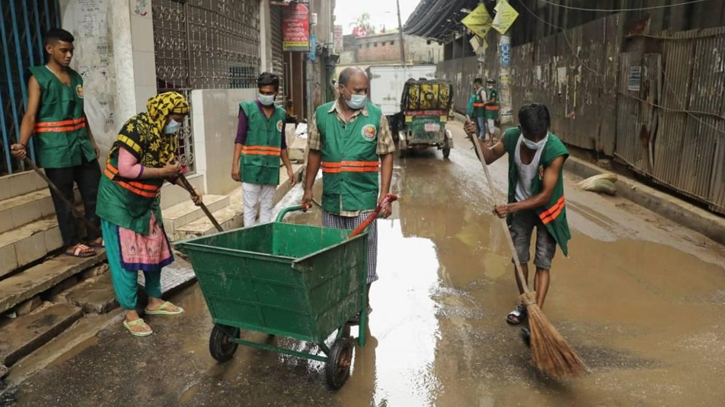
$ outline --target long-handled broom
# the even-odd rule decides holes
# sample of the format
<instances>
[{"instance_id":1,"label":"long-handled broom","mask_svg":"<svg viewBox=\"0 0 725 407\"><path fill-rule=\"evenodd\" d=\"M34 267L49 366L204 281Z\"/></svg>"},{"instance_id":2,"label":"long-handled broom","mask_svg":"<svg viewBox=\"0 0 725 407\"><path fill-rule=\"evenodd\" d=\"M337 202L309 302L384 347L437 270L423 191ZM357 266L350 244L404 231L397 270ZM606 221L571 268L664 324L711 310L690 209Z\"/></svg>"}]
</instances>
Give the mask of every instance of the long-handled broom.
<instances>
[{"instance_id":1,"label":"long-handled broom","mask_svg":"<svg viewBox=\"0 0 725 407\"><path fill-rule=\"evenodd\" d=\"M529 287L524 277L516 250L505 219L499 219L515 264L517 279L521 282L524 292L520 297L527 310L531 335L530 339L533 365L546 375L553 378L565 378L574 376L588 371L588 367L551 323L536 303L536 294ZM492 193L497 194L482 151L480 144L474 139L474 144L482 165L488 183Z\"/></svg>"}]
</instances>

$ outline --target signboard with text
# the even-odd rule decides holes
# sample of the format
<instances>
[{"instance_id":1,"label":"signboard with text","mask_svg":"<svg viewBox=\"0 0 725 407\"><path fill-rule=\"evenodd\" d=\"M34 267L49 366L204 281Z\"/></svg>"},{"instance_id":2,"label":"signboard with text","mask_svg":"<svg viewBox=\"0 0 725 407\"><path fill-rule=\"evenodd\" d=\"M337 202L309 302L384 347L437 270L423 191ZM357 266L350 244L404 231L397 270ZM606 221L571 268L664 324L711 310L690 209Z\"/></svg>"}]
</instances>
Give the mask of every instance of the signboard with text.
<instances>
[{"instance_id":1,"label":"signboard with text","mask_svg":"<svg viewBox=\"0 0 725 407\"><path fill-rule=\"evenodd\" d=\"M283 9L282 33L283 37L283 51L289 51L308 52L310 48L309 27L309 9L304 4L298 4L295 6L288 6Z\"/></svg>"},{"instance_id":2,"label":"signboard with text","mask_svg":"<svg viewBox=\"0 0 725 407\"><path fill-rule=\"evenodd\" d=\"M343 40L343 26L341 25L334 25L334 51L338 53L342 52L344 47Z\"/></svg>"}]
</instances>

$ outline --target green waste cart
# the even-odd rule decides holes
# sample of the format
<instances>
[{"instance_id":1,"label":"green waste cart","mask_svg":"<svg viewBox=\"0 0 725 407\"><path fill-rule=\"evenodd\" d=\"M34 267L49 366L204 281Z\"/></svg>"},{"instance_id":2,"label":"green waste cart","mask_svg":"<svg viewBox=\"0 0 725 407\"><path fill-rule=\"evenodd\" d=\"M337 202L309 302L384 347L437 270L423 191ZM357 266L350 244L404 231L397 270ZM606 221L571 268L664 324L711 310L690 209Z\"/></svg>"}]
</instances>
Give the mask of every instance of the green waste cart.
<instances>
[{"instance_id":1,"label":"green waste cart","mask_svg":"<svg viewBox=\"0 0 725 407\"><path fill-rule=\"evenodd\" d=\"M215 325L210 336L210 354L218 361L223 362L232 358L239 344L252 347L324 362L327 382L334 389L339 389L348 378L353 354L353 342L349 335L348 321L360 312L360 334L358 340L360 347L365 345L365 332L367 301L367 232L348 240L351 231L312 226L283 223L282 218L291 211L302 210L301 205L283 209L275 222L192 239L176 243L176 248L189 257ZM264 343L258 343L241 339L240 330L258 331L271 335L288 337L317 344L317 353L304 353ZM335 339L330 347L325 341L337 331Z\"/></svg>"}]
</instances>

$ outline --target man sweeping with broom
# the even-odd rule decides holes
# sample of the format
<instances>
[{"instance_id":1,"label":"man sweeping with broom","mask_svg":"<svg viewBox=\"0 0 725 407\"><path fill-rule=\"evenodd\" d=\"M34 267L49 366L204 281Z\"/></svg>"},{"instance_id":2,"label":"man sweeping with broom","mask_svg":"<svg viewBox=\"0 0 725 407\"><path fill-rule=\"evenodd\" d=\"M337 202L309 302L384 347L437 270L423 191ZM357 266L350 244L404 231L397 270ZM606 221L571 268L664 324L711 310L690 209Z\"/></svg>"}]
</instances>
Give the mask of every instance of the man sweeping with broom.
<instances>
[{"instance_id":1,"label":"man sweeping with broom","mask_svg":"<svg viewBox=\"0 0 725 407\"><path fill-rule=\"evenodd\" d=\"M528 283L528 263L530 259L530 248L531 236L535 227L537 231L536 247L534 261L536 272L534 279L534 289L536 293L536 304L542 309L549 287L551 264L558 244L565 255L568 255L567 241L571 238L566 216L562 171L564 163L568 156L567 149L558 137L549 132L550 120L548 109L542 104L529 104L522 107L518 113L519 127L507 130L499 142L491 148L481 148L487 165L491 164L508 152L509 158L508 193L508 204L496 205L494 211L497 216L507 219L514 245L520 261L524 277ZM526 306L520 303L506 318L507 324L519 325L526 317ZM476 132L472 122L466 125L466 132ZM522 282L517 279L520 294L524 293Z\"/></svg>"}]
</instances>

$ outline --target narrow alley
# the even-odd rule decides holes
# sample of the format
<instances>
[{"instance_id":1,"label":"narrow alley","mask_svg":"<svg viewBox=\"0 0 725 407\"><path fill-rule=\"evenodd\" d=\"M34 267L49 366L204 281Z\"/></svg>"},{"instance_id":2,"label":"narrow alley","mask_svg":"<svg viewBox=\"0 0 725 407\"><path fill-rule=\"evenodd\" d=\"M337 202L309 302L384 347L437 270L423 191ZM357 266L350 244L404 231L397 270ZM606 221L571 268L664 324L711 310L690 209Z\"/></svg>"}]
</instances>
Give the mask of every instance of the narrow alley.
<instances>
[{"instance_id":1,"label":"narrow alley","mask_svg":"<svg viewBox=\"0 0 725 407\"><path fill-rule=\"evenodd\" d=\"M491 166L499 192L488 191L475 156L458 123L452 125L456 145L448 161L431 148L396 160L392 191L402 196L389 220L379 220L380 247L378 269L380 280L372 287L369 341L364 348L356 347L351 377L339 392L330 391L324 381L323 364L241 347L231 361L220 365L209 356L208 344L212 323L199 287L191 286L173 299L188 312L179 318L153 319L156 334L143 340L129 336L119 323L73 349L46 369L18 385L16 405L33 407L144 405L167 406L359 406L400 407L439 406L717 406L725 397L721 374L725 369L725 321L721 314L725 296L725 249L704 237L618 197L605 197L576 188L576 178L567 172L566 189L572 235L569 259L557 252L545 312L593 371L582 378L559 382L540 377L530 363L530 353L519 337L519 328L507 326L505 318L517 299L508 249L491 209L506 188L506 161ZM244 338L311 350L307 344L245 332ZM295 223L321 224L319 210L289 218ZM296 203L303 194L299 185L277 207ZM11 374L9 383L19 379Z\"/></svg>"}]
</instances>

